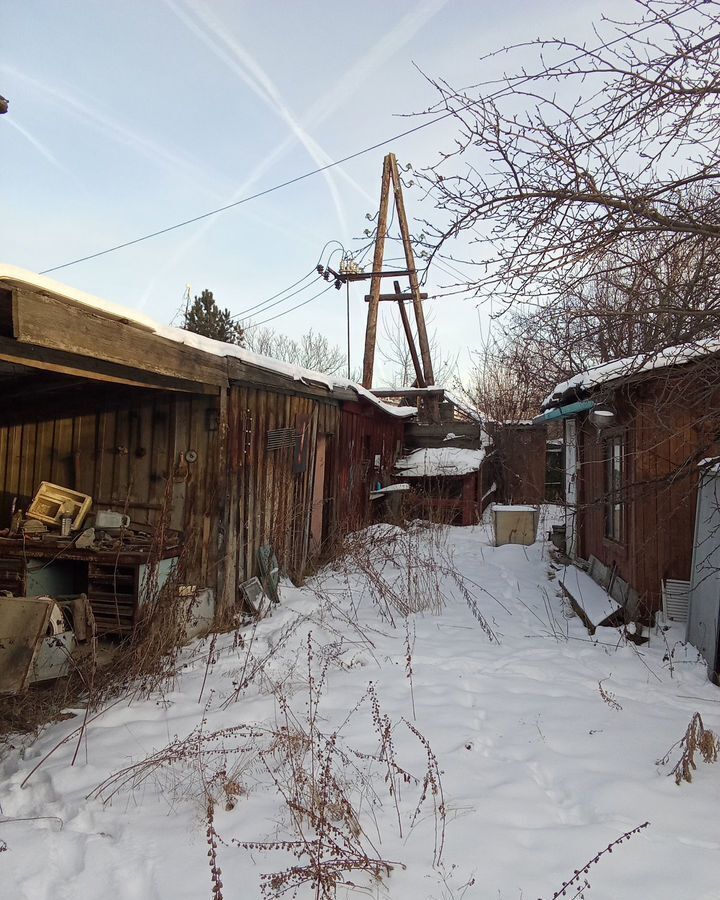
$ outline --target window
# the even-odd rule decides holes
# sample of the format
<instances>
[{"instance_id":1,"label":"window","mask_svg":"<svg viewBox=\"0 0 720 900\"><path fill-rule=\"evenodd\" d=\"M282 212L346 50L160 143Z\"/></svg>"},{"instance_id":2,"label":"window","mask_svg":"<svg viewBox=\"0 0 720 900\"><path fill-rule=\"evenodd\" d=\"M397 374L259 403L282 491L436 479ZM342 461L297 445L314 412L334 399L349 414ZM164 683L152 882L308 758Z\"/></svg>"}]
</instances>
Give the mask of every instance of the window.
<instances>
[{"instance_id":1,"label":"window","mask_svg":"<svg viewBox=\"0 0 720 900\"><path fill-rule=\"evenodd\" d=\"M605 534L607 538L621 543L624 539L624 523L625 513L624 502L622 494L624 482L625 452L625 444L623 436L619 435L609 438L605 442L605 491L606 501L605 524Z\"/></svg>"}]
</instances>

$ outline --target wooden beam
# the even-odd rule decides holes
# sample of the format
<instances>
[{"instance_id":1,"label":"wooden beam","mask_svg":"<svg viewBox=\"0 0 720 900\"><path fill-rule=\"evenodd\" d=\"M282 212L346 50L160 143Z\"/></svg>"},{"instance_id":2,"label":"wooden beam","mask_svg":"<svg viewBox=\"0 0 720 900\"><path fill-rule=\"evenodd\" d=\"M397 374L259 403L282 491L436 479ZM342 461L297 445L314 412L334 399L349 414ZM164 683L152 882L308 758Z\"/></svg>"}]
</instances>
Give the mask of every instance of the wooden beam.
<instances>
[{"instance_id":1,"label":"wooden beam","mask_svg":"<svg viewBox=\"0 0 720 900\"><path fill-rule=\"evenodd\" d=\"M343 280L350 282L366 280L369 280L375 277L383 278L390 277L405 277L410 274L407 269L397 270L390 270L384 271L380 269L375 270L375 266L372 272L348 273L342 273L339 277Z\"/></svg>"},{"instance_id":2,"label":"wooden beam","mask_svg":"<svg viewBox=\"0 0 720 900\"><path fill-rule=\"evenodd\" d=\"M375 389L371 392L376 396L380 398L416 397L431 396L439 396L444 395L446 389L439 387L434 387L430 388L426 387L416 388L410 387L402 389Z\"/></svg>"},{"instance_id":3,"label":"wooden beam","mask_svg":"<svg viewBox=\"0 0 720 900\"><path fill-rule=\"evenodd\" d=\"M117 364L156 375L170 376L211 385L228 385L225 359L167 339L133 323L106 316L102 311L39 290L26 287L14 287L13 292L13 314L15 335L18 341Z\"/></svg>"},{"instance_id":4,"label":"wooden beam","mask_svg":"<svg viewBox=\"0 0 720 900\"><path fill-rule=\"evenodd\" d=\"M399 289L396 293L390 294L380 294L378 298L379 302L388 301L399 302L413 299L411 294L403 293ZM420 298L424 300L428 298L428 293L421 293ZM365 295L365 301L367 302L371 299L371 295Z\"/></svg>"},{"instance_id":5,"label":"wooden beam","mask_svg":"<svg viewBox=\"0 0 720 900\"><path fill-rule=\"evenodd\" d=\"M232 385L243 384L251 387L269 390L291 396L301 396L333 402L351 398L356 401L357 397L356 392L350 389L335 388L332 390L323 384L310 384L299 381L290 376L253 366L235 358L228 358L228 376Z\"/></svg>"},{"instance_id":6,"label":"wooden beam","mask_svg":"<svg viewBox=\"0 0 720 900\"><path fill-rule=\"evenodd\" d=\"M415 345L412 330L403 299L398 299L398 303L400 315L414 368L416 377L416 382L418 387L425 387L425 383L422 369ZM400 295L400 287L399 282L395 281L394 286L397 295Z\"/></svg>"},{"instance_id":7,"label":"wooden beam","mask_svg":"<svg viewBox=\"0 0 720 900\"><path fill-rule=\"evenodd\" d=\"M362 383L365 388L372 388L374 361L377 333L377 324L381 278L381 272L384 253L384 245L387 232L387 220L389 197L389 188L391 175L390 154L384 158L378 221L372 271L369 303L366 330L363 364L363 376Z\"/></svg>"},{"instance_id":8,"label":"wooden beam","mask_svg":"<svg viewBox=\"0 0 720 900\"><path fill-rule=\"evenodd\" d=\"M139 387L199 394L217 394L219 389L217 385L199 383L188 380L135 370L99 359L77 355L58 350L24 344L10 338L0 337L0 360L29 368L69 375L75 377Z\"/></svg>"},{"instance_id":9,"label":"wooden beam","mask_svg":"<svg viewBox=\"0 0 720 900\"><path fill-rule=\"evenodd\" d=\"M417 326L418 338L423 365L426 384L435 384L427 332L414 257L398 168L395 154L388 154L393 185L395 202L409 277Z\"/></svg>"}]
</instances>

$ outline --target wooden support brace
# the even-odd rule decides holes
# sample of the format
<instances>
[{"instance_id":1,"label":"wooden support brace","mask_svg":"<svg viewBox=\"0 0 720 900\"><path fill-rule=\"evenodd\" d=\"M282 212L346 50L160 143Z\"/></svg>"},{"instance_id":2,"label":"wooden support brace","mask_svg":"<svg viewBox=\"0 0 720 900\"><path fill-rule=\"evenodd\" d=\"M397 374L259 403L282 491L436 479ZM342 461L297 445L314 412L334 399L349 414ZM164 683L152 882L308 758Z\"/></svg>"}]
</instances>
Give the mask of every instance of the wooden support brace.
<instances>
[{"instance_id":1,"label":"wooden support brace","mask_svg":"<svg viewBox=\"0 0 720 900\"><path fill-rule=\"evenodd\" d=\"M424 377L422 369L415 345L412 330L404 303L403 299L398 299L398 304L401 318L414 368L415 370L417 387L425 387ZM401 296L399 283L397 281L393 283L397 295Z\"/></svg>"},{"instance_id":2,"label":"wooden support brace","mask_svg":"<svg viewBox=\"0 0 720 900\"><path fill-rule=\"evenodd\" d=\"M397 291L396 293L390 294L380 294L378 298L379 302L388 301L396 301L400 302L413 299L411 294L404 293ZM426 293L420 293L420 299L428 299L428 294ZM371 300L371 295L365 295L365 301L367 302Z\"/></svg>"}]
</instances>

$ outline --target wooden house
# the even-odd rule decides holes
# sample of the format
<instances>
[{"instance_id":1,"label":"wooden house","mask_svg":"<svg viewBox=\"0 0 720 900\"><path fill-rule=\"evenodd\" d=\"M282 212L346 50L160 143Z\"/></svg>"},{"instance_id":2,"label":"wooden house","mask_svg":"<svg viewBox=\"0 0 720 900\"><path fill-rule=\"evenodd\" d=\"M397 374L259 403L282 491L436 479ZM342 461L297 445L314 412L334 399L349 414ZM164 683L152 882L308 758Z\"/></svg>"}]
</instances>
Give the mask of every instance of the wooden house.
<instances>
[{"instance_id":1,"label":"wooden house","mask_svg":"<svg viewBox=\"0 0 720 900\"><path fill-rule=\"evenodd\" d=\"M340 378L304 370L178 329L162 326L140 313L112 304L12 266L0 266L0 588L18 594L39 590L48 588L48 578L65 593L86 592L104 629L126 634L135 624L148 552L141 541L111 552L77 546L74 537L59 545L52 535L23 537L9 531L13 514L26 509L41 482L51 482L92 496L93 511L115 510L129 517L136 535L164 533L160 556L185 555L185 578L192 587L212 589L220 615L235 604L240 583L257 573L257 549L271 544L282 568L297 579L328 537L368 521L370 491L380 474L391 472L402 445L403 422L414 410L389 407L359 386Z\"/></svg>"},{"instance_id":2,"label":"wooden house","mask_svg":"<svg viewBox=\"0 0 720 900\"><path fill-rule=\"evenodd\" d=\"M557 386L545 403L544 421L564 420L566 523L566 545L570 557L596 558L612 580L622 579L638 607L636 613L644 618L661 607L662 583L668 580L686 581L690 579L697 487L703 460L718 455L720 448L720 341L707 341L673 348L651 355L615 361L578 375Z\"/></svg>"}]
</instances>

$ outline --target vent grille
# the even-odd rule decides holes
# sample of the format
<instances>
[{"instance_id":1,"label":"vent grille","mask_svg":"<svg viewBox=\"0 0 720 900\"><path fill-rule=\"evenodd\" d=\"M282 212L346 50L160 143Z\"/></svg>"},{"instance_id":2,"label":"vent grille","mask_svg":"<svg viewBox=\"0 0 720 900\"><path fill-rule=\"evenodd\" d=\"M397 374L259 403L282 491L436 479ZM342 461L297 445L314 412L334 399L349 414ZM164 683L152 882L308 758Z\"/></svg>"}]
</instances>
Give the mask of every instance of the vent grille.
<instances>
[{"instance_id":1,"label":"vent grille","mask_svg":"<svg viewBox=\"0 0 720 900\"><path fill-rule=\"evenodd\" d=\"M290 427L267 431L267 443L266 447L267 451L271 451L283 448L289 448L294 446L295 440L295 429Z\"/></svg>"}]
</instances>

